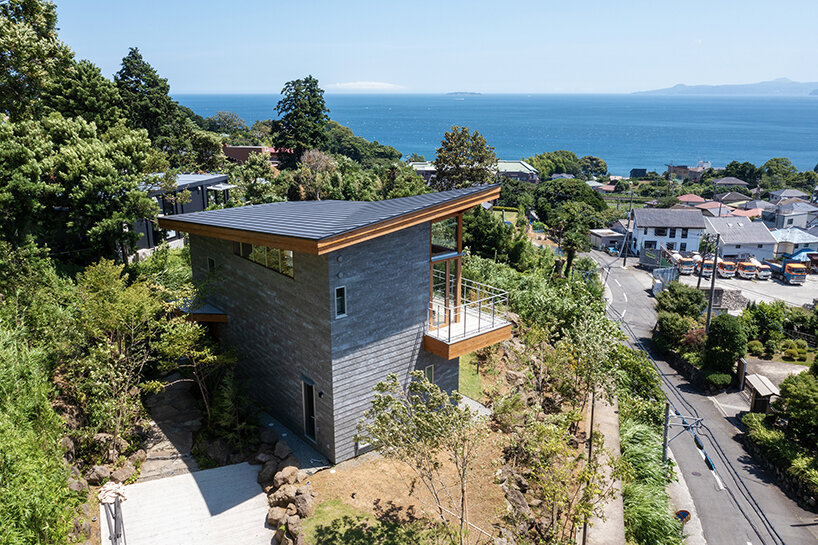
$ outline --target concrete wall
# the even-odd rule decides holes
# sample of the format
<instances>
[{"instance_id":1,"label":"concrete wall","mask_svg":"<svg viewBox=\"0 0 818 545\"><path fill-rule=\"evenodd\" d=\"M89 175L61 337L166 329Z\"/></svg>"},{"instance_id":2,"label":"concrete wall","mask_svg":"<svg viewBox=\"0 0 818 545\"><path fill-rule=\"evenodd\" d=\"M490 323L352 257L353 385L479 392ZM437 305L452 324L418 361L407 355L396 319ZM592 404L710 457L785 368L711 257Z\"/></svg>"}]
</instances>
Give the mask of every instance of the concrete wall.
<instances>
[{"instance_id":1,"label":"concrete wall","mask_svg":"<svg viewBox=\"0 0 818 545\"><path fill-rule=\"evenodd\" d=\"M227 313L229 322L222 329L224 342L240 356L236 375L261 408L269 412L295 432L303 434L302 379L314 383L317 428L316 435L317 449L331 459L334 434L333 423L333 398L330 337L330 305L327 257L296 253L293 258L294 279L232 254L232 242L199 236L190 236L190 247L194 278L199 283L208 283L206 299ZM207 281L207 257L215 259L216 270L211 283Z\"/></svg>"},{"instance_id":2,"label":"concrete wall","mask_svg":"<svg viewBox=\"0 0 818 545\"><path fill-rule=\"evenodd\" d=\"M771 243L769 244L742 244L738 245L732 244L720 244L720 255L725 258L735 258L747 256L754 257L760 260L773 259L776 244Z\"/></svg>"},{"instance_id":3,"label":"concrete wall","mask_svg":"<svg viewBox=\"0 0 818 545\"><path fill-rule=\"evenodd\" d=\"M447 390L457 389L459 359L448 361L423 350L424 323L427 317L429 290L429 256L430 223L420 225L336 251L329 255L329 292L334 295L335 286L345 286L347 294L347 317L332 320L333 383L335 391L335 462L356 455L354 438L357 424L373 397L372 387L391 373L395 373L405 384L410 371L435 365L435 383Z\"/></svg>"}]
</instances>

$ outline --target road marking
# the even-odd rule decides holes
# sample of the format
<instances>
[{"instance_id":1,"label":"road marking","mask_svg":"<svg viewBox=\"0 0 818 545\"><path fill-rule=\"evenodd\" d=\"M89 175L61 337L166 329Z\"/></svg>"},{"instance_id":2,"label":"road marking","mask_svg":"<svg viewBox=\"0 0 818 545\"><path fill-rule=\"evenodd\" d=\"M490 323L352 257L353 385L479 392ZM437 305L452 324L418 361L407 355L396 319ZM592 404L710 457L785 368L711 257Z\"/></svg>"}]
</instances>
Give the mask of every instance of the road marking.
<instances>
[{"instance_id":1,"label":"road marking","mask_svg":"<svg viewBox=\"0 0 818 545\"><path fill-rule=\"evenodd\" d=\"M628 298L626 293L623 292L622 294L625 302L627 303L628 302Z\"/></svg>"},{"instance_id":2,"label":"road marking","mask_svg":"<svg viewBox=\"0 0 818 545\"><path fill-rule=\"evenodd\" d=\"M621 288L622 286L620 282L619 283L618 279L614 279L615 283Z\"/></svg>"},{"instance_id":3,"label":"road marking","mask_svg":"<svg viewBox=\"0 0 818 545\"><path fill-rule=\"evenodd\" d=\"M715 472L716 471L713 471L713 475L717 483L718 489L719 490L723 490L726 488L725 487L721 480Z\"/></svg>"},{"instance_id":4,"label":"road marking","mask_svg":"<svg viewBox=\"0 0 818 545\"><path fill-rule=\"evenodd\" d=\"M726 412L720 403L713 397L710 397L711 400L722 415L723 417L727 418L728 416Z\"/></svg>"},{"instance_id":5,"label":"road marking","mask_svg":"<svg viewBox=\"0 0 818 545\"><path fill-rule=\"evenodd\" d=\"M625 315L627 311L627 309L625 309L621 314L621 318L624 320Z\"/></svg>"}]
</instances>

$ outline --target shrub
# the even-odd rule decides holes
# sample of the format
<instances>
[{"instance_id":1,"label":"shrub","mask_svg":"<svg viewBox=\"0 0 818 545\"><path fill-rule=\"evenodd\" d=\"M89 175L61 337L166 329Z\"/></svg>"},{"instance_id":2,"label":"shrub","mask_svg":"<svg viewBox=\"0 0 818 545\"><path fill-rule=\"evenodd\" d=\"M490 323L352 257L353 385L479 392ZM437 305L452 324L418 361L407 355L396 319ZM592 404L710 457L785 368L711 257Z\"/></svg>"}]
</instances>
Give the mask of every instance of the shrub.
<instances>
[{"instance_id":1,"label":"shrub","mask_svg":"<svg viewBox=\"0 0 818 545\"><path fill-rule=\"evenodd\" d=\"M749 342L747 346L748 352L752 355L756 357L760 357L764 352L764 346L759 340L754 340Z\"/></svg>"},{"instance_id":2,"label":"shrub","mask_svg":"<svg viewBox=\"0 0 818 545\"><path fill-rule=\"evenodd\" d=\"M780 345L781 349L785 351L788 350L796 350L797 352L797 346L794 340L790 339L785 339Z\"/></svg>"},{"instance_id":3,"label":"shrub","mask_svg":"<svg viewBox=\"0 0 818 545\"><path fill-rule=\"evenodd\" d=\"M745 355L747 346L747 339L745 331L739 319L724 312L712 320L708 336L706 340L704 363L708 369L725 373L732 373L737 360Z\"/></svg>"},{"instance_id":4,"label":"shrub","mask_svg":"<svg viewBox=\"0 0 818 545\"><path fill-rule=\"evenodd\" d=\"M706 337L704 328L695 328L687 332L684 336L681 342L682 346L689 350L693 350L699 352L704 348Z\"/></svg>"},{"instance_id":5,"label":"shrub","mask_svg":"<svg viewBox=\"0 0 818 545\"><path fill-rule=\"evenodd\" d=\"M716 372L712 372L705 375L705 381L720 389L727 388L731 384L732 380L732 375L725 373Z\"/></svg>"},{"instance_id":6,"label":"shrub","mask_svg":"<svg viewBox=\"0 0 818 545\"><path fill-rule=\"evenodd\" d=\"M786 435L809 449L814 449L818 440L818 420L814 419L818 411L818 380L813 374L806 372L799 373L801 374L788 376L780 385L780 396L773 403L774 407L787 422Z\"/></svg>"},{"instance_id":7,"label":"shrub","mask_svg":"<svg viewBox=\"0 0 818 545\"><path fill-rule=\"evenodd\" d=\"M669 312L691 317L698 317L702 312L706 306L707 302L704 292L695 288L676 282L671 282L664 291L657 295L657 310Z\"/></svg>"},{"instance_id":8,"label":"shrub","mask_svg":"<svg viewBox=\"0 0 818 545\"><path fill-rule=\"evenodd\" d=\"M691 318L675 313L664 311L659 311L657 318L657 332L656 339L660 346L665 350L674 350L678 349L684 336L695 326L695 321Z\"/></svg>"},{"instance_id":9,"label":"shrub","mask_svg":"<svg viewBox=\"0 0 818 545\"><path fill-rule=\"evenodd\" d=\"M702 358L701 353L697 352L684 352L681 357L684 361L696 368L700 369L702 365Z\"/></svg>"},{"instance_id":10,"label":"shrub","mask_svg":"<svg viewBox=\"0 0 818 545\"><path fill-rule=\"evenodd\" d=\"M783 355L783 359L787 360L796 361L799 359L799 354L797 350L792 348L789 348L784 350Z\"/></svg>"},{"instance_id":11,"label":"shrub","mask_svg":"<svg viewBox=\"0 0 818 545\"><path fill-rule=\"evenodd\" d=\"M772 357L779 349L779 342L774 339L768 339L764 344L764 352L766 356Z\"/></svg>"},{"instance_id":12,"label":"shrub","mask_svg":"<svg viewBox=\"0 0 818 545\"><path fill-rule=\"evenodd\" d=\"M804 353L808 350L808 345L806 341L802 339L795 340L796 348L800 353Z\"/></svg>"}]
</instances>

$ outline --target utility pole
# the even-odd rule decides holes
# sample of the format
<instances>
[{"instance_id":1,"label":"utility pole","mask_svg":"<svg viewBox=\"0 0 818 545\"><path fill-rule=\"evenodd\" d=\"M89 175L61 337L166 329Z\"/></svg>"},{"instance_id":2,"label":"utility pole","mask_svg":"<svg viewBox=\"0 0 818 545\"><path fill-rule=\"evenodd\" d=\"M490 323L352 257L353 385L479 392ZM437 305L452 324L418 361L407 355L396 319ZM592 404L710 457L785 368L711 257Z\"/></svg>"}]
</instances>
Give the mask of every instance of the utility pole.
<instances>
[{"instance_id":1,"label":"utility pole","mask_svg":"<svg viewBox=\"0 0 818 545\"><path fill-rule=\"evenodd\" d=\"M664 427L662 456L663 464L667 462L668 439L670 418L670 404L667 400L665 403L664 418Z\"/></svg>"},{"instance_id":2,"label":"utility pole","mask_svg":"<svg viewBox=\"0 0 818 545\"><path fill-rule=\"evenodd\" d=\"M714 249L713 269L711 277L711 285L710 289L708 307L706 320L705 335L709 332L709 328L711 320L713 302L715 286L715 280L717 273L717 269L719 253L720 234L717 234L715 251Z\"/></svg>"},{"instance_id":3,"label":"utility pole","mask_svg":"<svg viewBox=\"0 0 818 545\"><path fill-rule=\"evenodd\" d=\"M702 261L699 262L700 267L697 284L697 290L701 289L700 288L703 276L704 266L704 255L706 255L706 251L702 257ZM709 247L710 235L705 233L705 241L706 245L705 248Z\"/></svg>"},{"instance_id":4,"label":"utility pole","mask_svg":"<svg viewBox=\"0 0 818 545\"><path fill-rule=\"evenodd\" d=\"M630 235L631 225L632 212L633 208L633 189L630 192L630 202L628 214L628 220L624 242L624 248L623 269L626 265L628 252L629 248L628 249Z\"/></svg>"}]
</instances>

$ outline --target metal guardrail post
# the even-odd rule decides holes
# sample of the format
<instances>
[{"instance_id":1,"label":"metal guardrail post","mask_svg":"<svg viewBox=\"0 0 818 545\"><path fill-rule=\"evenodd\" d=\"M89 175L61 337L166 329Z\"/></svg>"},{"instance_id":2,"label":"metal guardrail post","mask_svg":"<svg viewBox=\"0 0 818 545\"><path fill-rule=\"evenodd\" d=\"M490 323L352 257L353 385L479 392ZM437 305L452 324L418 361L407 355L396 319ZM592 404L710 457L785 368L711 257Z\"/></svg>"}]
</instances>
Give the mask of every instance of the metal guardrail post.
<instances>
[{"instance_id":1,"label":"metal guardrail post","mask_svg":"<svg viewBox=\"0 0 818 545\"><path fill-rule=\"evenodd\" d=\"M451 307L447 307L448 319L448 342L451 343L451 338L452 324L451 317L452 319L451 312Z\"/></svg>"}]
</instances>

